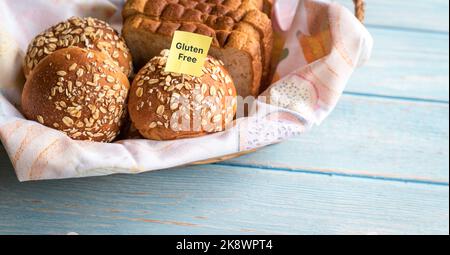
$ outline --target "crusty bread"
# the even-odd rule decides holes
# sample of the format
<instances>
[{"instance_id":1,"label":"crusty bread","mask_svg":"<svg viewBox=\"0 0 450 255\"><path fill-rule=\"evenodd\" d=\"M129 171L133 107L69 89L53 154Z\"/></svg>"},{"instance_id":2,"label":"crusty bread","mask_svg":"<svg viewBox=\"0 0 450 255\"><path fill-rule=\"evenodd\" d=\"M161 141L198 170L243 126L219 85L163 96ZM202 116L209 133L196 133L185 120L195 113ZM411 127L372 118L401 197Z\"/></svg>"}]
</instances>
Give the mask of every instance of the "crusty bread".
<instances>
[{"instance_id":1,"label":"crusty bread","mask_svg":"<svg viewBox=\"0 0 450 255\"><path fill-rule=\"evenodd\" d=\"M129 0L124 7L122 14L124 19L137 14L142 14L156 20L176 22L187 22L202 23L215 30L222 30L231 31L244 24L251 24L246 29L246 31L256 30L259 34L263 67L262 79L265 80L269 72L271 52L273 45L273 34L271 21L266 14L262 12L263 4L262 0L246 0L242 1L238 0L226 1L211 3L206 1L196 0L184 0L180 1L168 0Z\"/></svg>"},{"instance_id":2,"label":"crusty bread","mask_svg":"<svg viewBox=\"0 0 450 255\"><path fill-rule=\"evenodd\" d=\"M203 69L203 75L197 78L188 75L164 72L169 50L164 50L161 55L153 58L139 71L131 86L128 107L133 124L145 138L156 140L168 140L201 136L209 133L221 131L231 124L236 112L236 91L232 79L220 61L218 61L211 57L207 57Z\"/></svg>"},{"instance_id":3,"label":"crusty bread","mask_svg":"<svg viewBox=\"0 0 450 255\"><path fill-rule=\"evenodd\" d=\"M28 48L23 67L25 76L28 77L30 73L44 57L59 49L66 48L70 46L74 46L103 52L110 57L114 63L118 65L127 76L131 75L132 67L131 54L123 39L119 36L117 32L105 22L94 18L84 18L72 17L66 21L56 24L35 37L30 44Z\"/></svg>"},{"instance_id":4,"label":"crusty bread","mask_svg":"<svg viewBox=\"0 0 450 255\"><path fill-rule=\"evenodd\" d=\"M22 109L25 116L29 119L38 121L42 124L64 132L70 137L77 140L88 140L106 142L112 141L118 134L126 112L126 100L129 88L128 79L106 54L98 51L88 50L76 47L69 47L54 52L41 60L31 73L26 81L22 95Z\"/></svg>"},{"instance_id":5,"label":"crusty bread","mask_svg":"<svg viewBox=\"0 0 450 255\"><path fill-rule=\"evenodd\" d=\"M274 0L264 0L263 6L263 10L265 14L266 13L270 18L272 16Z\"/></svg>"},{"instance_id":6,"label":"crusty bread","mask_svg":"<svg viewBox=\"0 0 450 255\"><path fill-rule=\"evenodd\" d=\"M181 7L189 9L187 16L196 15L207 15L224 16L228 14L235 17L241 17L249 10L257 9L261 11L264 7L264 2L269 0L217 0L213 1L207 0L128 0L124 6L122 13L124 18L138 14L146 13L148 15L158 17L166 15L170 15L170 13L179 12L184 12Z\"/></svg>"},{"instance_id":7,"label":"crusty bread","mask_svg":"<svg viewBox=\"0 0 450 255\"><path fill-rule=\"evenodd\" d=\"M262 12L263 6L263 0L219 0L215 1L195 0L128 0L124 7L122 14L125 20L137 15L145 15L147 19L151 19L159 22L163 21L183 25L181 24L191 23L199 25L205 25L209 28L217 32L222 31L237 31L245 33L259 45L260 49L260 56L253 55L256 59L260 58L262 67L261 74L262 81L265 81L269 73L270 60L273 42L273 36L271 20ZM241 84L239 76L234 75L233 71L229 70L235 81L239 94L245 96L250 94L242 94ZM248 91L257 91L253 95L257 94L261 79L256 84L256 88L252 86ZM126 26L124 26L124 36L128 42L126 30ZM222 59L228 68L227 61ZM232 55L229 59L235 59ZM214 52L209 53L214 56ZM219 54L215 57L220 58Z\"/></svg>"},{"instance_id":8,"label":"crusty bread","mask_svg":"<svg viewBox=\"0 0 450 255\"><path fill-rule=\"evenodd\" d=\"M170 48L173 35L176 30L192 32L212 37L213 41L209 54L215 58L223 61L228 71L232 76L239 95L244 96L252 95L257 96L260 84L262 72L262 66L260 48L256 32L252 30L246 33L243 24L238 31L216 31L203 24L188 22L183 22L157 21L142 15L135 15L128 18L125 22L123 29L123 34L131 50L136 66L142 66L151 58L158 55L161 50ZM251 32L254 36L250 36Z\"/></svg>"},{"instance_id":9,"label":"crusty bread","mask_svg":"<svg viewBox=\"0 0 450 255\"><path fill-rule=\"evenodd\" d=\"M261 12L266 1L258 0L235 0L221 1L187 0L159 0L155 1L143 0L128 0L122 12L124 19L133 15L139 14L143 14L153 19L177 22L193 22L202 23L216 30L225 30L230 31L235 29L237 23L246 23L250 24L260 33L263 68L262 80L265 80L269 72L271 54L273 42L273 35L271 22L267 15Z\"/></svg>"}]
</instances>

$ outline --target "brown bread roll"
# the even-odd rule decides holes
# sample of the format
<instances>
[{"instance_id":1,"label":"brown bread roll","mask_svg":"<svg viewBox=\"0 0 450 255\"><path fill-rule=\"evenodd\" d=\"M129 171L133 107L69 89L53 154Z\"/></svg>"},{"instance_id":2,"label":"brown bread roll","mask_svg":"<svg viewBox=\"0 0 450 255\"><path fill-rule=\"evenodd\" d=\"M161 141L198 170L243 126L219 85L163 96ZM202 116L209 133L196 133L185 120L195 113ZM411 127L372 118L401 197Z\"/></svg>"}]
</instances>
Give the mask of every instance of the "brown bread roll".
<instances>
[{"instance_id":1,"label":"brown bread roll","mask_svg":"<svg viewBox=\"0 0 450 255\"><path fill-rule=\"evenodd\" d=\"M92 50L101 51L108 55L121 69L128 77L132 71L132 61L130 52L124 41L113 28L109 26L106 22L93 18L84 18L72 17L66 21L56 24L35 37L30 44L28 48L23 67L25 76L28 77L30 73L38 64L43 58L57 50L71 46L75 46Z\"/></svg>"},{"instance_id":2,"label":"brown bread roll","mask_svg":"<svg viewBox=\"0 0 450 255\"><path fill-rule=\"evenodd\" d=\"M112 141L118 134L126 112L126 100L129 88L129 83L127 78L105 53L73 47L58 50L43 59L36 67L26 81L22 95L22 109L26 118L37 121L47 126L63 131L70 137L77 140L88 140L106 142Z\"/></svg>"},{"instance_id":3,"label":"brown bread roll","mask_svg":"<svg viewBox=\"0 0 450 255\"><path fill-rule=\"evenodd\" d=\"M236 91L233 81L221 62L211 57L206 59L203 69L203 75L197 78L187 75L164 72L169 50L163 50L161 55L153 58L139 71L131 86L128 107L131 119L134 125L145 138L156 140L167 140L194 137L224 130L232 121L236 112Z\"/></svg>"}]
</instances>

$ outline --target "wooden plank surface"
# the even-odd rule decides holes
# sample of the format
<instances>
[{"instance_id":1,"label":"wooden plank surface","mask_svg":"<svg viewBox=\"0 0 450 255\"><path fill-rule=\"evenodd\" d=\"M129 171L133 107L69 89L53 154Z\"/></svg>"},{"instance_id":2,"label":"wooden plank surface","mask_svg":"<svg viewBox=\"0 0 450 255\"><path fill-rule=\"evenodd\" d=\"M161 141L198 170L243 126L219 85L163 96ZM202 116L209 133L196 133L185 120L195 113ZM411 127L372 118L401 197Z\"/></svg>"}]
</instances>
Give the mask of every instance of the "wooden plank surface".
<instances>
[{"instance_id":1,"label":"wooden plank surface","mask_svg":"<svg viewBox=\"0 0 450 255\"><path fill-rule=\"evenodd\" d=\"M415 184L367 179L274 171L263 171L255 169L217 166L200 166L149 173L133 176L118 175L106 177L27 183L19 184L11 171L2 166L0 173L0 233L25 234L65 234L72 231L81 234L235 234L412 234L425 234L429 233L448 234L448 186Z\"/></svg>"},{"instance_id":2,"label":"wooden plank surface","mask_svg":"<svg viewBox=\"0 0 450 255\"><path fill-rule=\"evenodd\" d=\"M366 4L366 23L370 26L376 26L394 28L402 28L420 30L448 32L449 30L449 5L448 0L417 0L413 1L397 0L365 0ZM337 0L337 1L353 11L353 5L351 0Z\"/></svg>"},{"instance_id":3,"label":"wooden plank surface","mask_svg":"<svg viewBox=\"0 0 450 255\"><path fill-rule=\"evenodd\" d=\"M82 179L18 183L6 154L0 146L0 233L29 234L64 234L70 232L85 234L306 234L449 234L449 104L448 1L436 0L409 1L393 0L367 0L367 25L375 40L373 58L367 65L355 73L338 107L324 123L302 136L244 157L215 165L187 167L132 176L120 175ZM351 0L338 0L351 8Z\"/></svg>"},{"instance_id":4,"label":"wooden plank surface","mask_svg":"<svg viewBox=\"0 0 450 255\"><path fill-rule=\"evenodd\" d=\"M449 37L448 33L444 34L430 33L424 33L413 31L390 30L386 29L368 28L374 39L374 47L371 60L364 66L356 71L352 77L346 89L347 92L377 95L392 97L403 97L442 101L447 103L449 99Z\"/></svg>"},{"instance_id":5,"label":"wooden plank surface","mask_svg":"<svg viewBox=\"0 0 450 255\"><path fill-rule=\"evenodd\" d=\"M345 95L329 118L320 126L315 127L310 131L301 136L282 143L242 157L224 163L231 165L297 170L327 173L338 173L348 175L361 175L384 178L394 178L407 180L449 183L449 104L412 101L395 100L382 98Z\"/></svg>"}]
</instances>

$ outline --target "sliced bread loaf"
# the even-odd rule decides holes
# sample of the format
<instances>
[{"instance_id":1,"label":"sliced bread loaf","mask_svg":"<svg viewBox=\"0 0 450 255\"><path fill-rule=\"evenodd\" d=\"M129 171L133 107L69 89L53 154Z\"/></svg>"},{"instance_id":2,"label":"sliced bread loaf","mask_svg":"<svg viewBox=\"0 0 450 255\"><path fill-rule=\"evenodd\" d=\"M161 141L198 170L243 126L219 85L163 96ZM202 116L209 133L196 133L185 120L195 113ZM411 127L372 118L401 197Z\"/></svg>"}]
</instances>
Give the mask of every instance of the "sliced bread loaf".
<instances>
[{"instance_id":1,"label":"sliced bread loaf","mask_svg":"<svg viewBox=\"0 0 450 255\"><path fill-rule=\"evenodd\" d=\"M138 14L142 14L157 20L161 20L177 22L195 22L204 24L215 30L224 30L231 31L244 22L252 25L255 30L259 33L263 67L262 78L264 82L270 72L270 61L273 44L273 34L271 21L267 15L261 11L268 0L241 0L215 1L215 2L199 0L129 0L126 4L122 12L124 19L132 15Z\"/></svg>"},{"instance_id":2,"label":"sliced bread loaf","mask_svg":"<svg viewBox=\"0 0 450 255\"><path fill-rule=\"evenodd\" d=\"M214 57L223 61L225 66L234 80L238 94L242 96L254 95L258 95L262 72L262 66L261 53L259 39L259 34L244 24L237 26L235 30L231 31L223 30L215 30L204 24L191 22L176 22L160 20L156 20L144 15L139 14L126 18L123 28L123 36L129 45L137 67L142 67L148 60L157 55L164 49L170 48L172 39L174 32L178 30L196 33L212 37L213 41L209 54Z\"/></svg>"},{"instance_id":3,"label":"sliced bread loaf","mask_svg":"<svg viewBox=\"0 0 450 255\"><path fill-rule=\"evenodd\" d=\"M188 13L192 12L197 13L193 10L196 10L203 14L209 15L224 16L229 13L233 13L233 16L241 16L249 10L256 9L262 11L264 7L264 2L269 0L217 0L213 1L207 0L128 0L124 6L122 13L123 17L125 18L141 13L157 17L163 16L177 6L181 6L190 10Z\"/></svg>"}]
</instances>

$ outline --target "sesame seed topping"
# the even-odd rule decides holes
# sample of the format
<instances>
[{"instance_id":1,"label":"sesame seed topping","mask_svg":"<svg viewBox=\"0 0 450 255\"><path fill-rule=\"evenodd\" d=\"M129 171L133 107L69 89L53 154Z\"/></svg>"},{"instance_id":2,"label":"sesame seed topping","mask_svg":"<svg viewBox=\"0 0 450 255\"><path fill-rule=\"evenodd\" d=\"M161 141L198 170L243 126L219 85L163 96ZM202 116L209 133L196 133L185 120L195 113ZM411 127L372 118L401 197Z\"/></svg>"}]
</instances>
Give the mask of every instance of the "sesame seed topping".
<instances>
[{"instance_id":1,"label":"sesame seed topping","mask_svg":"<svg viewBox=\"0 0 450 255\"><path fill-rule=\"evenodd\" d=\"M107 77L107 81L111 83L115 82L115 78L109 75Z\"/></svg>"},{"instance_id":2,"label":"sesame seed topping","mask_svg":"<svg viewBox=\"0 0 450 255\"><path fill-rule=\"evenodd\" d=\"M76 69L77 65L77 63L73 63L69 68L69 71L74 71Z\"/></svg>"},{"instance_id":3,"label":"sesame seed topping","mask_svg":"<svg viewBox=\"0 0 450 255\"><path fill-rule=\"evenodd\" d=\"M36 117L39 123L44 124L44 119L41 115L37 115Z\"/></svg>"},{"instance_id":4,"label":"sesame seed topping","mask_svg":"<svg viewBox=\"0 0 450 255\"><path fill-rule=\"evenodd\" d=\"M162 115L164 113L165 107L164 105L159 105L156 111L156 112L158 115Z\"/></svg>"},{"instance_id":5,"label":"sesame seed topping","mask_svg":"<svg viewBox=\"0 0 450 255\"><path fill-rule=\"evenodd\" d=\"M70 117L64 116L62 120L65 125L69 127L72 127L74 123L72 119Z\"/></svg>"},{"instance_id":6,"label":"sesame seed topping","mask_svg":"<svg viewBox=\"0 0 450 255\"><path fill-rule=\"evenodd\" d=\"M208 85L203 83L201 87L201 90L202 94L205 94L208 89Z\"/></svg>"},{"instance_id":7,"label":"sesame seed topping","mask_svg":"<svg viewBox=\"0 0 450 255\"><path fill-rule=\"evenodd\" d=\"M158 83L160 81L157 79L151 79L147 82L151 85Z\"/></svg>"},{"instance_id":8,"label":"sesame seed topping","mask_svg":"<svg viewBox=\"0 0 450 255\"><path fill-rule=\"evenodd\" d=\"M136 91L136 96L138 97L142 97L143 93L143 88L142 87L138 87Z\"/></svg>"},{"instance_id":9,"label":"sesame seed topping","mask_svg":"<svg viewBox=\"0 0 450 255\"><path fill-rule=\"evenodd\" d=\"M176 110L178 107L179 106L178 103L174 103L170 105L170 110Z\"/></svg>"},{"instance_id":10,"label":"sesame seed topping","mask_svg":"<svg viewBox=\"0 0 450 255\"><path fill-rule=\"evenodd\" d=\"M76 73L77 76L79 77L83 76L84 72L84 69L80 68L79 68Z\"/></svg>"},{"instance_id":11,"label":"sesame seed topping","mask_svg":"<svg viewBox=\"0 0 450 255\"><path fill-rule=\"evenodd\" d=\"M61 70L62 71L57 71L57 75L60 76L64 76L68 74L66 72Z\"/></svg>"},{"instance_id":12,"label":"sesame seed topping","mask_svg":"<svg viewBox=\"0 0 450 255\"><path fill-rule=\"evenodd\" d=\"M215 86L211 86L210 88L210 92L209 90L211 96L215 96L216 94L216 90Z\"/></svg>"}]
</instances>

